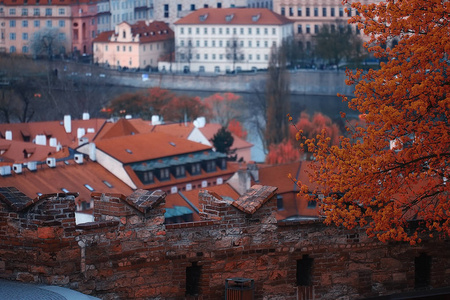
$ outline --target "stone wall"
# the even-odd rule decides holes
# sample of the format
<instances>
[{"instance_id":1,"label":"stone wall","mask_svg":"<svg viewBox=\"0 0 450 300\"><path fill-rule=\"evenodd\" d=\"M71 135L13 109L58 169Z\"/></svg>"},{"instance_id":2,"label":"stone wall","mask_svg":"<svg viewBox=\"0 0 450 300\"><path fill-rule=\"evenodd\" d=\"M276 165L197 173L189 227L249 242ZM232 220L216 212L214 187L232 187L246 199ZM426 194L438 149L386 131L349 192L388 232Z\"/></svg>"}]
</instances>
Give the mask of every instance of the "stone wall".
<instances>
[{"instance_id":1,"label":"stone wall","mask_svg":"<svg viewBox=\"0 0 450 300\"><path fill-rule=\"evenodd\" d=\"M198 222L164 225L164 193L139 190L129 196L109 194L93 194L96 222L74 225L74 194L45 195L36 199L27 199L17 190L0 188L0 277L12 280L53 284L69 287L105 299L225 299L225 280L236 277L251 278L255 281L254 291L255 299L355 299L415 290L415 261L423 252L432 259L428 287L434 289L450 286L450 241L425 241L417 246L401 243L384 244L368 238L362 230L350 231L324 225L318 221L279 223L275 220L276 204L276 187L254 186L250 191L234 202L202 189L199 196L202 220Z\"/></svg>"}]
</instances>

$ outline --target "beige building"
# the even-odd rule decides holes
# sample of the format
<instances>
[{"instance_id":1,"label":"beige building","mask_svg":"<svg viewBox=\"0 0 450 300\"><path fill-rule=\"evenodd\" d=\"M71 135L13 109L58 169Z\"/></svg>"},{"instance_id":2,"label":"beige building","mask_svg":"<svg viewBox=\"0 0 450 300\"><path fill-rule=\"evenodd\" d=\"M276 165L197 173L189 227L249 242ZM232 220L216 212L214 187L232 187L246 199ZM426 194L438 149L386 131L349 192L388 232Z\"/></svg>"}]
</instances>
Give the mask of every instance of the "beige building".
<instances>
[{"instance_id":1,"label":"beige building","mask_svg":"<svg viewBox=\"0 0 450 300\"><path fill-rule=\"evenodd\" d=\"M31 47L34 34L49 34L56 39L53 44L58 47L53 52L57 54L62 53L66 54L71 51L72 40L71 19L71 8L69 0L62 0L52 4L50 0L45 0L41 2L38 0L5 0L0 3L0 52L7 53L14 53L33 54Z\"/></svg>"},{"instance_id":2,"label":"beige building","mask_svg":"<svg viewBox=\"0 0 450 300\"><path fill-rule=\"evenodd\" d=\"M311 48L311 37L318 33L322 24L333 24L340 20L346 26L356 34L362 34L355 25L346 25L351 16L359 13L355 10L350 8L350 4L344 6L341 0L314 1L306 0L273 0L273 10L293 21L295 38L307 48ZM378 2L378 0L361 0L360 2L363 4ZM350 11L346 12L346 7Z\"/></svg>"},{"instance_id":3,"label":"beige building","mask_svg":"<svg viewBox=\"0 0 450 300\"><path fill-rule=\"evenodd\" d=\"M176 56L175 69L179 71L222 73L233 71L243 71L261 69L267 69L272 49L281 46L283 40L291 38L293 34L292 22L285 17L264 8L224 8L220 9L210 8L204 8L196 11L181 19L174 24L175 32L175 42Z\"/></svg>"},{"instance_id":4,"label":"beige building","mask_svg":"<svg viewBox=\"0 0 450 300\"><path fill-rule=\"evenodd\" d=\"M150 23L147 21L140 21L135 24L131 25L127 22L123 22L116 26L114 31L109 31L101 33L94 41L94 62L103 65L118 68L144 68L148 66L156 67L159 59L163 56L170 54L173 50L174 32L163 22L155 21Z\"/></svg>"}]
</instances>

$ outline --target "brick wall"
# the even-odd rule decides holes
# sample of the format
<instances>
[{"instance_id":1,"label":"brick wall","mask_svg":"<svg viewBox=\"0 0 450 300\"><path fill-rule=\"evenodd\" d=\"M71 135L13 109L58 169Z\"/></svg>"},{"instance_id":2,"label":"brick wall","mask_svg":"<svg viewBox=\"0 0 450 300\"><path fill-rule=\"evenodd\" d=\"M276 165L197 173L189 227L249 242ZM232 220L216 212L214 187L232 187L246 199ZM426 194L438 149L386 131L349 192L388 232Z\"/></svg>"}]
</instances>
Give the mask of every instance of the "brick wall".
<instances>
[{"instance_id":1,"label":"brick wall","mask_svg":"<svg viewBox=\"0 0 450 300\"><path fill-rule=\"evenodd\" d=\"M96 222L77 225L73 223L74 195L47 195L38 199L16 201L21 192L9 193L0 190L0 276L1 278L62 285L106 299L223 299L225 295L225 281L230 278L241 277L255 279L255 299L353 299L415 290L415 259L424 253L431 258L430 287L435 288L450 286L450 243L446 241L426 241L414 247L404 243L383 244L368 238L362 231L349 231L334 227L328 227L317 221L277 223L275 219L276 205L276 188L254 186L248 193L233 202L205 190L200 190L201 222L164 225L164 193L139 190L129 196L106 194L93 194ZM303 263L311 262L310 277L303 277L307 272ZM200 294L194 296L185 293Z\"/></svg>"}]
</instances>

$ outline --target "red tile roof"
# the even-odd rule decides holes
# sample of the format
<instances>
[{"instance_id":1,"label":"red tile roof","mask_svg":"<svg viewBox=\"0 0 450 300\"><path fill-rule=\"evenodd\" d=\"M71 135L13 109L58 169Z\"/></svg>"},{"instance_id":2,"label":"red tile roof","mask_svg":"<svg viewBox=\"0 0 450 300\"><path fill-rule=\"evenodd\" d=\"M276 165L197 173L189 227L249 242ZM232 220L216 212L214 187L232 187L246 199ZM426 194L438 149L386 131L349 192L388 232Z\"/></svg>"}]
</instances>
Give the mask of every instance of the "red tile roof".
<instances>
[{"instance_id":1,"label":"red tile roof","mask_svg":"<svg viewBox=\"0 0 450 300\"><path fill-rule=\"evenodd\" d=\"M216 123L209 123L204 126L205 127L199 128L199 129L206 138L211 141L216 133L218 132L221 127L221 125ZM232 135L234 139L231 149L239 149L250 148L254 145L239 137L232 133Z\"/></svg>"},{"instance_id":2,"label":"red tile roof","mask_svg":"<svg viewBox=\"0 0 450 300\"><path fill-rule=\"evenodd\" d=\"M62 188L66 189L70 192L79 192L79 200L89 202L91 198L91 191L83 185L87 184L97 192L102 193L117 193L125 195L130 195L133 191L132 189L97 163L86 161L82 164L78 164L70 160L68 165L61 161L57 163L55 168L49 168L46 164L38 165L37 170L33 172L25 168L21 174L16 174L12 171L12 175L0 177L0 186L13 186L29 197L33 199L37 197L37 193L46 194L59 193L63 192ZM113 187L108 187L103 181L107 182Z\"/></svg>"},{"instance_id":3,"label":"red tile roof","mask_svg":"<svg viewBox=\"0 0 450 300\"><path fill-rule=\"evenodd\" d=\"M78 128L84 128L87 135L91 131L96 134L106 121L105 119L91 119L89 120L71 120L71 133L66 133L63 121L29 122L31 123L8 123L0 124L0 135L4 140L6 131L11 131L13 140L18 141L24 141L24 137L28 137L29 141L32 142L36 135L47 135L47 146L49 143L49 138L56 138L58 143L59 143L64 147L70 146L74 147L78 145L77 132Z\"/></svg>"},{"instance_id":4,"label":"red tile roof","mask_svg":"<svg viewBox=\"0 0 450 300\"><path fill-rule=\"evenodd\" d=\"M149 160L195 152L210 150L211 146L206 146L199 143L193 142L183 139L177 138L173 136L158 132L153 132L151 133L139 134L112 138L108 139L103 139L97 142L96 143L97 148L125 164Z\"/></svg>"},{"instance_id":5,"label":"red tile roof","mask_svg":"<svg viewBox=\"0 0 450 300\"><path fill-rule=\"evenodd\" d=\"M52 155L57 152L55 147L46 146L33 144L28 142L24 142L9 140L0 139L0 157L0 161L18 163L26 162L31 161L41 161ZM2 155L1 153L1 152L5 151Z\"/></svg>"},{"instance_id":6,"label":"red tile roof","mask_svg":"<svg viewBox=\"0 0 450 300\"><path fill-rule=\"evenodd\" d=\"M53 5L51 6L68 5L89 4L96 5L96 3L102 1L100 0L59 0L55 1L49 0L0 0L0 4L15 6L25 5L29 6L34 5Z\"/></svg>"},{"instance_id":7,"label":"red tile roof","mask_svg":"<svg viewBox=\"0 0 450 300\"><path fill-rule=\"evenodd\" d=\"M148 24L144 21L139 21L134 24L129 24L126 21L121 23L126 23L131 27L131 31L133 36L139 35L139 44L148 43L169 40L174 39L174 33L166 23L161 21L154 21ZM111 37L119 35L113 30L100 33L93 41L94 43L99 42L105 43L106 42L112 42ZM119 43L119 41L114 41L115 43ZM129 44L129 41L125 42Z\"/></svg>"},{"instance_id":8,"label":"red tile roof","mask_svg":"<svg viewBox=\"0 0 450 300\"><path fill-rule=\"evenodd\" d=\"M291 20L268 9L262 8L204 8L195 11L174 23L176 25L202 24L215 25L280 25L294 23Z\"/></svg>"}]
</instances>

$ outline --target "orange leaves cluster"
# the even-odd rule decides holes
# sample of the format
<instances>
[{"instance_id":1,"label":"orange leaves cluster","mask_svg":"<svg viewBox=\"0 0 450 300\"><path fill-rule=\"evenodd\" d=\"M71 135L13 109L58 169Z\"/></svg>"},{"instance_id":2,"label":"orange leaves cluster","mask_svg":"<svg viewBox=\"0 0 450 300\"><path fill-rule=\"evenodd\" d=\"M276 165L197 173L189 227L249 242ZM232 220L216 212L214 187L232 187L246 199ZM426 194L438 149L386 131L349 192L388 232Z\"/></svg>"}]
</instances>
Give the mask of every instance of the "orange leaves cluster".
<instances>
[{"instance_id":1,"label":"orange leaves cluster","mask_svg":"<svg viewBox=\"0 0 450 300\"><path fill-rule=\"evenodd\" d=\"M329 137L322 132L314 138L306 138L305 143L316 159L310 181L320 185L314 192L326 195L320 204L327 222L351 228L365 226L369 235L384 241L407 241L414 245L427 236L450 236L450 203L449 199L450 185L447 181L450 176L450 91L449 68L450 38L450 3L443 0L416 0L396 1L389 0L376 4L363 5L357 2L351 5L361 13L353 18L370 38L366 45L371 52L384 60L379 70L347 72L349 85L357 82L354 99L344 98L350 106L364 116L365 126L356 126L351 137L341 137L338 145L331 145ZM301 191L308 192L308 187L300 183Z\"/></svg>"}]
</instances>

